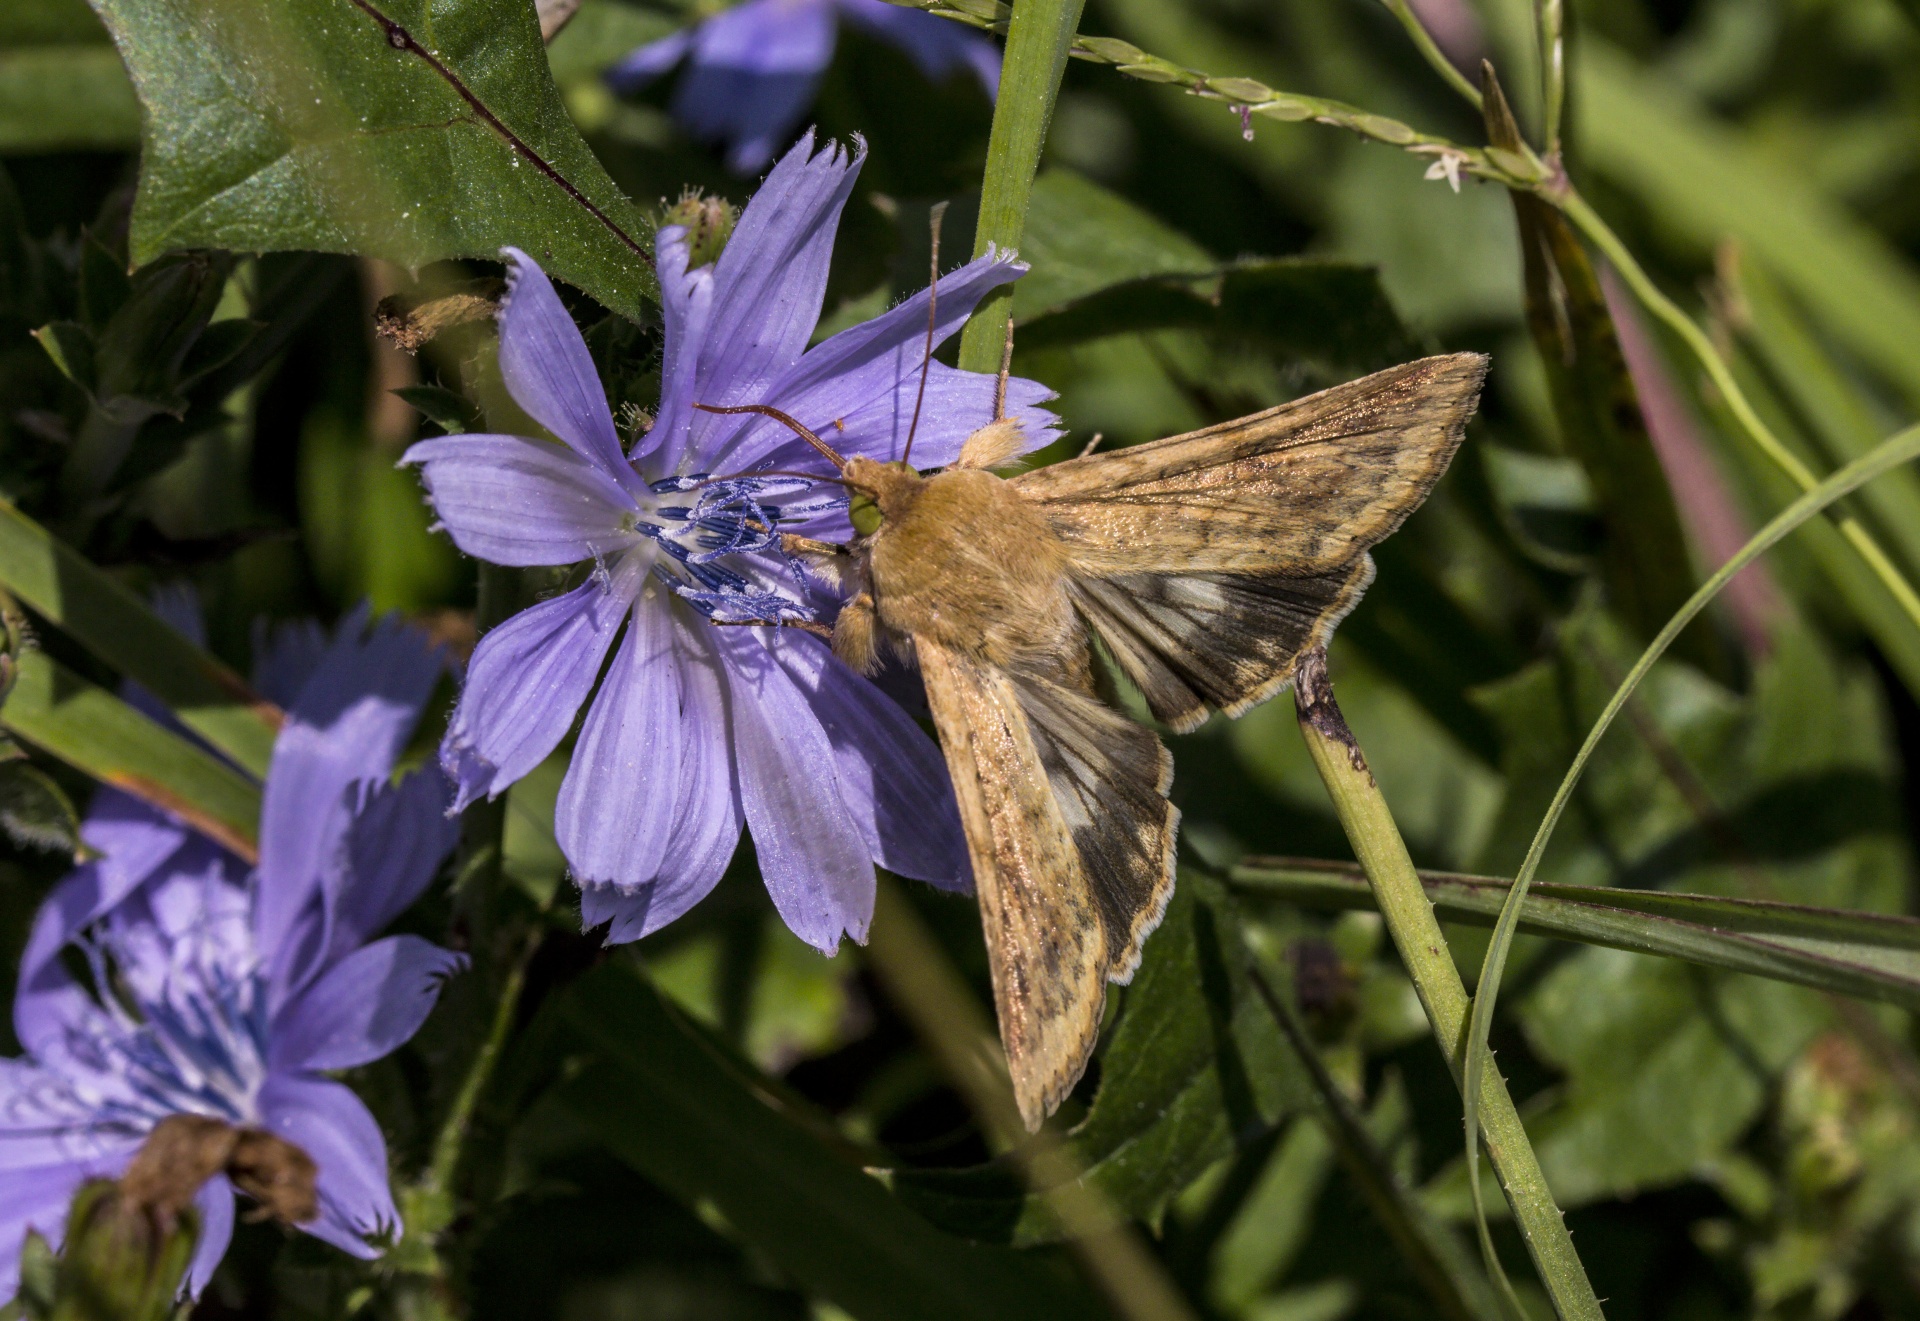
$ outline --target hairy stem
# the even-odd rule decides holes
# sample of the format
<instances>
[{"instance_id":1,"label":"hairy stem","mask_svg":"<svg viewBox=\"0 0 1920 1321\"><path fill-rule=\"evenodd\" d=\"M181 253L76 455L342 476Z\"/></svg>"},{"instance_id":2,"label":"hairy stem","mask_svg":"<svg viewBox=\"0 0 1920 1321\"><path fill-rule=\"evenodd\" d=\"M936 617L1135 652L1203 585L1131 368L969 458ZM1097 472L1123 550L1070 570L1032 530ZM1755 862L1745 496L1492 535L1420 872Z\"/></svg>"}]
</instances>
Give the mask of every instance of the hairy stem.
<instances>
[{"instance_id":1,"label":"hairy stem","mask_svg":"<svg viewBox=\"0 0 1920 1321\"><path fill-rule=\"evenodd\" d=\"M1469 1001L1439 924L1396 825L1361 752L1334 699L1322 651L1303 657L1295 687L1301 731L1421 1002L1456 1084L1464 1086L1464 1064L1469 1022ZM1602 1313L1507 1088L1497 1070L1485 1070L1478 1079L1479 1121L1489 1156L1538 1273L1562 1321L1600 1321ZM1482 1241L1495 1271L1489 1243Z\"/></svg>"}]
</instances>

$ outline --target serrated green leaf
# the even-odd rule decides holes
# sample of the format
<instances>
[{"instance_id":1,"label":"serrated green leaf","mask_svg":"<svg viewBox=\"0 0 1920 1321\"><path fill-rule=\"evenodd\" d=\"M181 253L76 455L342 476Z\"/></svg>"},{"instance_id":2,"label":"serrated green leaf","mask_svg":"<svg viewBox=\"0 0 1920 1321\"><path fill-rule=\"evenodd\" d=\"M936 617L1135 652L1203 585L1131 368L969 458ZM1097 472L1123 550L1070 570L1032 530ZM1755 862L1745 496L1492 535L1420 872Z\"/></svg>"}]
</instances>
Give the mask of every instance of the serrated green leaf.
<instances>
[{"instance_id":1,"label":"serrated green leaf","mask_svg":"<svg viewBox=\"0 0 1920 1321\"><path fill-rule=\"evenodd\" d=\"M249 860L255 858L261 790L238 772L38 651L20 656L17 679L0 710L0 723L16 735L99 780L176 815L201 832Z\"/></svg>"},{"instance_id":2,"label":"serrated green leaf","mask_svg":"<svg viewBox=\"0 0 1920 1321\"><path fill-rule=\"evenodd\" d=\"M712 1205L735 1231L809 1292L828 1299L862 1321L992 1321L1101 1315L1099 1307L1044 1260L1003 1249L968 1244L942 1234L888 1193L882 1184L752 1090L755 1072L681 1019L631 965L610 963L577 982L550 1011L550 1019L586 1057L554 1093L562 1109L616 1155L689 1205Z\"/></svg>"},{"instance_id":3,"label":"serrated green leaf","mask_svg":"<svg viewBox=\"0 0 1920 1321\"><path fill-rule=\"evenodd\" d=\"M654 291L647 222L618 191L569 120L553 85L532 6L461 0L296 0L268 6L232 0L95 0L133 74L145 111L142 176L133 214L132 247L136 262L175 248L202 246L258 251L300 249L379 256L412 267L448 257L495 257L503 244L519 244L562 278L620 312L635 316Z\"/></svg>"},{"instance_id":4,"label":"serrated green leaf","mask_svg":"<svg viewBox=\"0 0 1920 1321\"><path fill-rule=\"evenodd\" d=\"M12 506L0 500L0 584L107 663L149 689L190 728L253 775L265 777L282 715L230 670L170 627L133 593Z\"/></svg>"},{"instance_id":5,"label":"serrated green leaf","mask_svg":"<svg viewBox=\"0 0 1920 1321\"><path fill-rule=\"evenodd\" d=\"M0 829L20 847L76 855L81 849L78 814L65 793L44 773L23 761L15 760L0 764Z\"/></svg>"}]
</instances>

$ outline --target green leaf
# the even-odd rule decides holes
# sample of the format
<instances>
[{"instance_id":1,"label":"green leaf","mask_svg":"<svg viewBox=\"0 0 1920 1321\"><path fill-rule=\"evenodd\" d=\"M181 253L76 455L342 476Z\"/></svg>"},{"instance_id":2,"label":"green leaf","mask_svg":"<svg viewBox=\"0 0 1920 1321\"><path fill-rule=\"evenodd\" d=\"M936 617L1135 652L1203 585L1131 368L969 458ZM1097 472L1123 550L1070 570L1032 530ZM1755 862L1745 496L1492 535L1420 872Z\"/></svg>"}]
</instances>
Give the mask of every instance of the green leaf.
<instances>
[{"instance_id":1,"label":"green leaf","mask_svg":"<svg viewBox=\"0 0 1920 1321\"><path fill-rule=\"evenodd\" d=\"M1170 1199L1210 1165L1312 1103L1311 1083L1247 983L1249 955L1230 903L1204 875L1185 875L1129 989L1122 1016L1101 1056L1101 1084L1087 1117L1071 1134L1071 1156L1121 1214L1155 1222ZM1051 1240L1059 1230L1042 1202L1025 1191L1009 1164L999 1162L967 1170L897 1170L893 1183L903 1199L946 1227L975 1239L1022 1244Z\"/></svg>"},{"instance_id":2,"label":"green leaf","mask_svg":"<svg viewBox=\"0 0 1920 1321\"><path fill-rule=\"evenodd\" d=\"M589 1052L554 1094L561 1110L623 1160L690 1206L708 1206L796 1283L864 1321L993 1321L1002 1317L1098 1317L1100 1308L1042 1260L1005 1249L967 1244L935 1230L856 1163L823 1143L817 1130L770 1104L755 1072L679 1017L632 965L613 962L582 978L545 1012L570 1048Z\"/></svg>"},{"instance_id":3,"label":"green leaf","mask_svg":"<svg viewBox=\"0 0 1920 1321\"><path fill-rule=\"evenodd\" d=\"M461 434L474 428L479 422L479 411L473 403L456 392L437 385L417 385L398 388L391 391L448 434Z\"/></svg>"},{"instance_id":4,"label":"green leaf","mask_svg":"<svg viewBox=\"0 0 1920 1321\"><path fill-rule=\"evenodd\" d=\"M69 381L90 394L94 391L94 346L92 338L83 326L73 321L55 321L39 328L33 334L56 367Z\"/></svg>"},{"instance_id":5,"label":"green leaf","mask_svg":"<svg viewBox=\"0 0 1920 1321\"><path fill-rule=\"evenodd\" d=\"M0 152L13 153L85 150L100 151L130 150L137 144L140 126L139 107L130 81L117 53L110 46L73 44L0 49Z\"/></svg>"},{"instance_id":6,"label":"green leaf","mask_svg":"<svg viewBox=\"0 0 1920 1321\"><path fill-rule=\"evenodd\" d=\"M107 664L146 687L186 725L255 776L264 777L283 715L252 691L238 676L168 625L137 596L8 503L0 499L0 584Z\"/></svg>"},{"instance_id":7,"label":"green leaf","mask_svg":"<svg viewBox=\"0 0 1920 1321\"><path fill-rule=\"evenodd\" d=\"M631 317L654 295L649 227L607 176L573 126L553 85L532 6L465 0L299 0L265 6L246 0L95 0L140 90L144 110L142 175L133 214L132 251L137 262L174 248L204 246L256 251L299 249L378 256L412 267L448 257L496 257L502 244L523 246L554 274Z\"/></svg>"},{"instance_id":8,"label":"green leaf","mask_svg":"<svg viewBox=\"0 0 1920 1321\"><path fill-rule=\"evenodd\" d=\"M0 829L19 847L75 855L81 851L78 815L71 801L52 779L26 762L18 759L0 763Z\"/></svg>"},{"instance_id":9,"label":"green leaf","mask_svg":"<svg viewBox=\"0 0 1920 1321\"><path fill-rule=\"evenodd\" d=\"M1920 919L1761 900L1684 893L1535 883L1524 898L1518 927L1523 933L1678 960L1920 1009ZM1359 869L1351 864L1288 859L1250 858L1231 870L1235 888L1314 908L1367 910L1374 906L1372 893ZM1420 880L1443 921L1491 927L1512 883L1503 878L1423 871Z\"/></svg>"},{"instance_id":10,"label":"green leaf","mask_svg":"<svg viewBox=\"0 0 1920 1321\"><path fill-rule=\"evenodd\" d=\"M261 791L240 773L40 652L28 652L19 658L17 679L0 710L0 725L87 774L173 814L249 861L255 857Z\"/></svg>"},{"instance_id":11,"label":"green leaf","mask_svg":"<svg viewBox=\"0 0 1920 1321\"><path fill-rule=\"evenodd\" d=\"M1023 324L1110 286L1160 276L1204 276L1217 270L1222 264L1193 240L1116 194L1067 169L1055 167L1036 178L1018 255L1033 268L1015 285L1014 308L1016 318Z\"/></svg>"}]
</instances>

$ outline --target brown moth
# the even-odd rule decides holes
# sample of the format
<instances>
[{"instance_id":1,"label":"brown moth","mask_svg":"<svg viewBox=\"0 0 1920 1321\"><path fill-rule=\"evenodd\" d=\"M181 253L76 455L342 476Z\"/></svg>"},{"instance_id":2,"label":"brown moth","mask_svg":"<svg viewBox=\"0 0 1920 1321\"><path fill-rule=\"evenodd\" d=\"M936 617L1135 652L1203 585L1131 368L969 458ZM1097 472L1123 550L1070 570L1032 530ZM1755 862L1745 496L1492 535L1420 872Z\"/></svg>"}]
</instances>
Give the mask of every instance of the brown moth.
<instances>
[{"instance_id":1,"label":"brown moth","mask_svg":"<svg viewBox=\"0 0 1920 1321\"><path fill-rule=\"evenodd\" d=\"M1097 697L1091 647L1096 637L1140 691L1155 718L1184 733L1218 710L1235 717L1289 685L1300 656L1324 643L1373 578L1369 549L1398 528L1446 470L1477 402L1488 358L1467 352L1424 358L1256 414L1158 441L1004 477L994 473L1022 449L1017 422L1003 417L969 436L954 466L928 475L900 463L841 457L796 419L763 404L709 411L762 413L785 423L837 464L858 537L846 548L788 537L789 549L837 558L850 594L831 631L833 650L853 668L871 674L887 650L918 666L956 793L978 893L1002 1038L1022 1119L1035 1131L1081 1077L1097 1038L1108 983L1129 981L1173 891L1177 810L1169 800L1172 758L1155 734Z\"/></svg>"},{"instance_id":2,"label":"brown moth","mask_svg":"<svg viewBox=\"0 0 1920 1321\"><path fill-rule=\"evenodd\" d=\"M1127 983L1172 893L1177 811L1168 800L1172 759L1158 738L1096 697L1090 643L1097 636L1161 721L1184 733L1218 710L1237 716L1286 687L1303 652L1323 644L1373 578L1369 548L1397 529L1433 487L1458 447L1488 366L1483 354L1457 354L1422 359L1247 417L1117 452L1085 456L1004 479L992 472L1018 450L1017 424L1001 420L971 435L954 467L930 475L856 456L842 467L862 535L850 546L855 593L835 621L833 649L854 668L871 673L884 647L918 664L960 804L985 931L1001 1031L1023 1120L1035 1130L1081 1077L1101 1023L1107 981Z\"/></svg>"}]
</instances>

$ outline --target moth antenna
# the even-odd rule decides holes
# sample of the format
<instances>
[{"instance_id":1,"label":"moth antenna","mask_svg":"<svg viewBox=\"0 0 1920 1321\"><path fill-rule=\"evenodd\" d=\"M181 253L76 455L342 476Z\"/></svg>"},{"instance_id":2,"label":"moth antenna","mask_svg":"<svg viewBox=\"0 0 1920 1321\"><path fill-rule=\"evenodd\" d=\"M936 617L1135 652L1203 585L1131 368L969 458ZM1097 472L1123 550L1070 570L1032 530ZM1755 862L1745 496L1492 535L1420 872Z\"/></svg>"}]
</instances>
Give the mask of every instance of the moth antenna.
<instances>
[{"instance_id":1,"label":"moth antenna","mask_svg":"<svg viewBox=\"0 0 1920 1321\"><path fill-rule=\"evenodd\" d=\"M754 404L734 406L711 406L695 402L690 405L695 410L721 415L754 414L770 417L788 427L833 463L838 470L844 470L847 461L812 431L788 414L774 407L762 404Z\"/></svg>"},{"instance_id":2,"label":"moth antenna","mask_svg":"<svg viewBox=\"0 0 1920 1321\"><path fill-rule=\"evenodd\" d=\"M931 255L930 262L929 303L928 323L922 370L908 436L900 459L903 464L910 464L911 451L924 398L936 331L937 291L941 229L948 202L942 201L933 205L929 214Z\"/></svg>"},{"instance_id":3,"label":"moth antenna","mask_svg":"<svg viewBox=\"0 0 1920 1321\"><path fill-rule=\"evenodd\" d=\"M725 481L751 477L773 476L788 477L821 483L837 484L849 489L853 489L850 483L840 478L792 470L770 469L762 469L714 475L701 479L686 489L695 490Z\"/></svg>"},{"instance_id":4,"label":"moth antenna","mask_svg":"<svg viewBox=\"0 0 1920 1321\"><path fill-rule=\"evenodd\" d=\"M1010 312L1007 324L1001 365L996 386L994 413L994 421L998 422L1006 417L1005 404L1010 376L1011 360L1014 343L1014 323Z\"/></svg>"}]
</instances>

